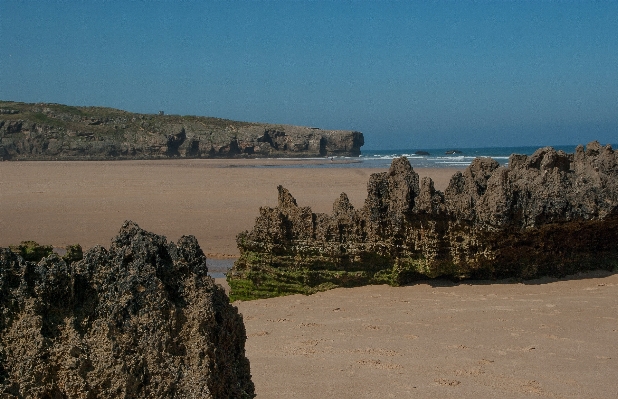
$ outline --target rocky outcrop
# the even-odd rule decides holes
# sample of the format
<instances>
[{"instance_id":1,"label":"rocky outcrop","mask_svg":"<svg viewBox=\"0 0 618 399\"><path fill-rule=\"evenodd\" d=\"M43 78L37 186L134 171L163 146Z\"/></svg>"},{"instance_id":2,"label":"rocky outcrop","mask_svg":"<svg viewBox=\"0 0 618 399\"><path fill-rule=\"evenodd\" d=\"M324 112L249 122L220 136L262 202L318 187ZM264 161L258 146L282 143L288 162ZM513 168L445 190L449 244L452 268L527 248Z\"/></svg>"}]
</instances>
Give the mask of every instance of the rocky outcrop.
<instances>
[{"instance_id":1,"label":"rocky outcrop","mask_svg":"<svg viewBox=\"0 0 618 399\"><path fill-rule=\"evenodd\" d=\"M194 158L267 157L297 157L358 156L364 141L362 133L354 131L328 130L307 127L239 122L207 117L135 114L115 109L88 107L73 107L56 104L29 104L0 101L0 160L26 160L157 159L175 157Z\"/></svg>"},{"instance_id":2,"label":"rocky outcrop","mask_svg":"<svg viewBox=\"0 0 618 399\"><path fill-rule=\"evenodd\" d=\"M250 398L255 396L244 348L246 336L242 317L230 303L222 288L207 276L206 259L194 236L183 236L176 244L167 242L165 238L145 231L132 222L126 222L108 250L100 246L87 251L81 260L69 264L53 253L37 263L27 261L11 250L0 248L0 395L4 398L105 398L120 397L143 398Z\"/></svg>"},{"instance_id":3,"label":"rocky outcrop","mask_svg":"<svg viewBox=\"0 0 618 399\"><path fill-rule=\"evenodd\" d=\"M279 199L277 208L261 208L253 230L239 234L237 240L241 255L228 276L233 298L246 299L296 293L309 293L334 287L379 283L403 284L422 278L446 277L456 279L534 278L542 275L561 276L587 268L618 268L618 156L611 147L594 142L570 155L548 147L537 150L532 156L512 155L506 168L489 158L476 158L465 171L455 173L444 193L435 189L431 178L420 179L406 158L394 159L389 171L372 175L368 184L368 196L362 209L354 209L344 193L335 201L332 214L316 214L306 207L298 207L294 198L284 187L279 187Z\"/></svg>"}]
</instances>

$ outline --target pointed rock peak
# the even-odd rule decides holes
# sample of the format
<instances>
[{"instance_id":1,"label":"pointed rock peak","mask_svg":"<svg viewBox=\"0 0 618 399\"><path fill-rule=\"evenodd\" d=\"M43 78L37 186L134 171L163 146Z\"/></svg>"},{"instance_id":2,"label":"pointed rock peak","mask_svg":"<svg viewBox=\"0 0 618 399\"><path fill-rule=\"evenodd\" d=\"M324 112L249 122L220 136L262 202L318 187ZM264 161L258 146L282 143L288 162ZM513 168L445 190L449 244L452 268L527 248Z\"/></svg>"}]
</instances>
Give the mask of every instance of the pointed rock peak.
<instances>
[{"instance_id":1,"label":"pointed rock peak","mask_svg":"<svg viewBox=\"0 0 618 399\"><path fill-rule=\"evenodd\" d=\"M454 194L458 194L462 193L465 189L465 179L461 171L456 171L451 178L448 186L445 192L446 193Z\"/></svg>"},{"instance_id":2,"label":"pointed rock peak","mask_svg":"<svg viewBox=\"0 0 618 399\"><path fill-rule=\"evenodd\" d=\"M546 154L551 152L555 152L555 150L551 147L544 147L536 150L531 156L527 158L527 166L530 168L540 169L541 163Z\"/></svg>"},{"instance_id":3,"label":"pointed rock peak","mask_svg":"<svg viewBox=\"0 0 618 399\"><path fill-rule=\"evenodd\" d=\"M396 174L413 172L413 169L407 157L403 156L398 158L393 159L389 171L389 175L394 175Z\"/></svg>"},{"instance_id":4,"label":"pointed rock peak","mask_svg":"<svg viewBox=\"0 0 618 399\"><path fill-rule=\"evenodd\" d=\"M198 275L203 276L207 275L208 269L206 261L206 257L197 240L194 236L191 235L187 236L183 236L180 238L175 246L176 262L182 262L188 265L191 271Z\"/></svg>"},{"instance_id":5,"label":"pointed rock peak","mask_svg":"<svg viewBox=\"0 0 618 399\"><path fill-rule=\"evenodd\" d=\"M550 170L556 168L560 170L565 172L570 170L571 161L571 157L562 151L551 151L546 154L543 159L541 163L541 170Z\"/></svg>"},{"instance_id":6,"label":"pointed rock peak","mask_svg":"<svg viewBox=\"0 0 618 399\"><path fill-rule=\"evenodd\" d=\"M131 237L144 233L144 230L139 227L138 224L130 220L125 220L125 221L119 231L117 236L113 238L113 243L118 242L124 243L130 241Z\"/></svg>"},{"instance_id":7,"label":"pointed rock peak","mask_svg":"<svg viewBox=\"0 0 618 399\"><path fill-rule=\"evenodd\" d=\"M429 177L423 177L421 181L421 183L420 187L421 193L426 192L427 192L432 195L435 194L435 189L433 180Z\"/></svg>"},{"instance_id":8,"label":"pointed rock peak","mask_svg":"<svg viewBox=\"0 0 618 399\"><path fill-rule=\"evenodd\" d=\"M156 245L166 245L167 241L166 237L162 236L146 231L141 228L134 222L130 220L126 220L123 224L117 236L112 239L112 243L110 249L115 248L120 248L129 246L134 243L142 243L140 242Z\"/></svg>"},{"instance_id":9,"label":"pointed rock peak","mask_svg":"<svg viewBox=\"0 0 618 399\"><path fill-rule=\"evenodd\" d=\"M354 210L354 206L350 203L349 199L345 193L341 193L340 197L334 202L333 207L333 214L336 216L342 214L346 214Z\"/></svg>"},{"instance_id":10,"label":"pointed rock peak","mask_svg":"<svg viewBox=\"0 0 618 399\"><path fill-rule=\"evenodd\" d=\"M588 143L586 147L586 155L589 156L595 156L599 154L601 150L601 144L597 141L593 141L589 143Z\"/></svg>"},{"instance_id":11,"label":"pointed rock peak","mask_svg":"<svg viewBox=\"0 0 618 399\"><path fill-rule=\"evenodd\" d=\"M480 175L488 177L496 169L500 166L498 162L492 158L486 157L478 157L473 160L466 170L468 172L475 177Z\"/></svg>"},{"instance_id":12,"label":"pointed rock peak","mask_svg":"<svg viewBox=\"0 0 618 399\"><path fill-rule=\"evenodd\" d=\"M571 158L572 157L562 151L557 151L552 147L544 147L534 152L528 159L527 164L530 168L545 170L556 168L567 172L570 168Z\"/></svg>"},{"instance_id":13,"label":"pointed rock peak","mask_svg":"<svg viewBox=\"0 0 618 399\"><path fill-rule=\"evenodd\" d=\"M286 208L293 207L298 207L297 203L295 199L290 193L287 189L280 185L277 187L278 191L278 207Z\"/></svg>"},{"instance_id":14,"label":"pointed rock peak","mask_svg":"<svg viewBox=\"0 0 618 399\"><path fill-rule=\"evenodd\" d=\"M141 230L137 223L136 223L131 220L125 220L120 230L120 233L127 231L140 230Z\"/></svg>"},{"instance_id":15,"label":"pointed rock peak","mask_svg":"<svg viewBox=\"0 0 618 399\"><path fill-rule=\"evenodd\" d=\"M508 168L512 170L518 168L522 167L527 164L528 156L521 154L512 154L509 158L508 164Z\"/></svg>"},{"instance_id":16,"label":"pointed rock peak","mask_svg":"<svg viewBox=\"0 0 618 399\"><path fill-rule=\"evenodd\" d=\"M494 159L487 157L480 157L473 160L469 167L464 171L463 175L465 179L465 190L470 194L477 196L483 195L487 186L487 182L495 170L500 167L499 163Z\"/></svg>"}]
</instances>

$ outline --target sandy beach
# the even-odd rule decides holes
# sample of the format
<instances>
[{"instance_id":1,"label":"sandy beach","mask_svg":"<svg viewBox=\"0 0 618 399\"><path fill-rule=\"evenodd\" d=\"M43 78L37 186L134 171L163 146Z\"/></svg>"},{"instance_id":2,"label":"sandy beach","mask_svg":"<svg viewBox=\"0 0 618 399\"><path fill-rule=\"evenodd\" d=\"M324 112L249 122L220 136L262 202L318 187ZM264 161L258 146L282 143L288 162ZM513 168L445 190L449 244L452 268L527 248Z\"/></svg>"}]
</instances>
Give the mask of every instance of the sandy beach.
<instances>
[{"instance_id":1,"label":"sandy beach","mask_svg":"<svg viewBox=\"0 0 618 399\"><path fill-rule=\"evenodd\" d=\"M338 289L309 296L294 296L235 303L243 315L247 331L247 351L258 398L408 398L516 398L539 397L562 398L618 398L618 346L618 273L593 272L560 280L546 279L523 282L471 282L456 285L442 280L422 282L404 287L373 286L350 289ZM301 206L311 206L315 212L329 212L340 192L346 192L355 208L363 205L369 175L386 169L269 167L264 165L295 166L304 161L243 160L170 160L162 161L82 162L0 162L0 247L30 239L59 247L78 242L86 249L98 244L108 247L124 220L131 219L143 228L176 241L182 234L194 234L209 257L233 257L238 254L234 239L238 232L251 228L261 206L276 206L278 183L289 189ZM433 177L437 189L444 190L454 169L417 169L418 175Z\"/></svg>"},{"instance_id":2,"label":"sandy beach","mask_svg":"<svg viewBox=\"0 0 618 399\"><path fill-rule=\"evenodd\" d=\"M345 191L355 207L362 207L366 194L366 186L371 173L380 172L387 169L343 168L275 168L262 166L297 166L301 163L332 162L315 160L190 160L87 162L0 162L0 247L29 240L61 247L78 242L85 249L98 244L107 246L125 220L131 219L145 229L163 235L174 242L182 235L193 234L209 257L238 256L235 240L237 233L252 228L260 206L277 206L277 185L281 184L290 190L300 206L311 206L314 212L331 212L333 202ZM420 177L430 175L435 181L436 189L445 189L455 169L418 169Z\"/></svg>"},{"instance_id":3,"label":"sandy beach","mask_svg":"<svg viewBox=\"0 0 618 399\"><path fill-rule=\"evenodd\" d=\"M524 283L477 283L454 285L444 281L425 282L405 287L372 286L350 289L338 289L309 296L296 295L271 299L236 303L244 317L248 336L247 351L258 398L530 398L618 398L618 385L615 378L618 373L618 275L596 271L576 278L559 281L551 279L535 280Z\"/></svg>"}]
</instances>

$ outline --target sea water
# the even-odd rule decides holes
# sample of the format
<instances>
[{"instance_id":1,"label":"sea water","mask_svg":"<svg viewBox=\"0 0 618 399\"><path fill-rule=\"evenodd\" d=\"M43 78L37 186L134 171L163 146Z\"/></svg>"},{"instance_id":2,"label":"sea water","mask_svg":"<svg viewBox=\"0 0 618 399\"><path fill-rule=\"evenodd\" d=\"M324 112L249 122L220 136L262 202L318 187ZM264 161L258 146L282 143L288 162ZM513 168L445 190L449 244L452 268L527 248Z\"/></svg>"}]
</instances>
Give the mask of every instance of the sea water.
<instances>
[{"instance_id":1,"label":"sea water","mask_svg":"<svg viewBox=\"0 0 618 399\"><path fill-rule=\"evenodd\" d=\"M432 149L422 149L390 150L368 150L363 152L360 158L366 167L373 166L380 167L389 165L395 157L406 156L413 167L429 167L434 168L449 167L466 168L476 157L490 157L498 161L502 166L508 164L509 157L514 154L532 155L539 147L486 147L484 148L454 148ZM565 146L563 147L553 147L557 150L562 150L566 152L574 152L575 146ZM426 152L430 155L416 155L422 152Z\"/></svg>"},{"instance_id":2,"label":"sea water","mask_svg":"<svg viewBox=\"0 0 618 399\"><path fill-rule=\"evenodd\" d=\"M534 146L525 146L523 147L496 147L474 148L410 149L378 150L368 150L362 149L360 157L336 157L314 158L318 160L326 160L326 162L312 163L298 162L298 164L275 165L263 166L277 168L388 168L394 158L406 156L413 167L446 168L452 167L464 169L477 157L491 157L503 165L507 165L510 155L515 154L531 155L540 147ZM576 145L570 146L552 146L556 151L561 150L568 153L574 153ZM430 155L416 155L424 151ZM612 148L618 148L615 144Z\"/></svg>"},{"instance_id":3,"label":"sea water","mask_svg":"<svg viewBox=\"0 0 618 399\"><path fill-rule=\"evenodd\" d=\"M231 258L225 259L215 259L207 258L208 276L215 278L225 278L226 274L233 265L235 259Z\"/></svg>"}]
</instances>

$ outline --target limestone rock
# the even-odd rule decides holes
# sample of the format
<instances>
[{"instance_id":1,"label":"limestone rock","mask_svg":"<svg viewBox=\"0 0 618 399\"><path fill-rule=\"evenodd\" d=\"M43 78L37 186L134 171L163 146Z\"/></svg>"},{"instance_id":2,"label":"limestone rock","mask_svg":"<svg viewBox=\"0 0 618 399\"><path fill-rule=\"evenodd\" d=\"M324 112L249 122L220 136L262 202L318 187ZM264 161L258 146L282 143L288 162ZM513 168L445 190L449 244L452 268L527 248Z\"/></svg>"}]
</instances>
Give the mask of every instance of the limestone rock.
<instances>
[{"instance_id":1,"label":"limestone rock","mask_svg":"<svg viewBox=\"0 0 618 399\"><path fill-rule=\"evenodd\" d=\"M135 114L115 109L88 107L73 107L57 104L29 104L0 101L0 109L12 111L0 112L0 160L36 160L151 159L178 157L186 158L249 157L297 157L358 156L364 141L362 133L353 131L325 130L307 127L240 122L214 118L189 116Z\"/></svg>"},{"instance_id":2,"label":"limestone rock","mask_svg":"<svg viewBox=\"0 0 618 399\"><path fill-rule=\"evenodd\" d=\"M65 398L103 398L120 397L143 398L201 397L208 398L254 398L249 366L244 351L246 336L242 317L230 303L223 290L207 274L206 259L194 236L183 236L176 244L167 242L165 238L145 231L132 222L126 222L108 250L99 246L87 251L82 259L69 264L53 253L37 263L27 261L8 249L0 249L0 392L2 397Z\"/></svg>"},{"instance_id":3,"label":"limestone rock","mask_svg":"<svg viewBox=\"0 0 618 399\"><path fill-rule=\"evenodd\" d=\"M611 147L594 142L585 147L579 146L574 154L567 154L549 147L539 149L531 156L511 155L508 167L501 167L494 159L476 158L467 169L454 175L444 193L435 189L431 178L421 180L405 158L394 159L389 171L371 175L368 185L368 195L363 208L355 210L343 193L335 203L331 215L312 213L309 208L299 208L291 194L279 186L279 205L275 208L262 208L253 230L239 234L237 241L241 255L228 277L232 298L247 299L294 293L310 293L334 287L377 283L402 284L421 278L447 277L452 279L475 278L529 278L545 275L559 276L585 269L618 267L618 156Z\"/></svg>"}]
</instances>

